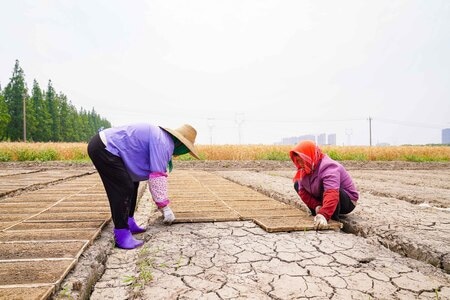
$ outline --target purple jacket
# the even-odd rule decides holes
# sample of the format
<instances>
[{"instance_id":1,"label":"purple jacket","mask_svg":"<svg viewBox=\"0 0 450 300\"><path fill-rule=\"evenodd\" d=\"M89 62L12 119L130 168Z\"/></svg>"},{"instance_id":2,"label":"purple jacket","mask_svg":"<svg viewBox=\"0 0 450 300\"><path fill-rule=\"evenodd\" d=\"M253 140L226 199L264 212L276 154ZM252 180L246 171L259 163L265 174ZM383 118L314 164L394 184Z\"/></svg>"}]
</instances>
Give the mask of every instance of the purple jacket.
<instances>
[{"instance_id":1,"label":"purple jacket","mask_svg":"<svg viewBox=\"0 0 450 300\"><path fill-rule=\"evenodd\" d=\"M107 142L106 150L115 155L121 157L133 181L143 181L148 180L149 174L155 172L166 173L168 163L172 157L174 145L171 135L159 127L154 125L142 123L132 124L120 127L109 128L104 130Z\"/></svg>"},{"instance_id":2,"label":"purple jacket","mask_svg":"<svg viewBox=\"0 0 450 300\"><path fill-rule=\"evenodd\" d=\"M324 191L331 189L342 189L346 192L350 199L354 201L358 200L359 195L350 175L343 166L326 155L324 155L318 166L313 173L304 176L299 183L299 188L303 188L315 198L318 199L322 199Z\"/></svg>"}]
</instances>

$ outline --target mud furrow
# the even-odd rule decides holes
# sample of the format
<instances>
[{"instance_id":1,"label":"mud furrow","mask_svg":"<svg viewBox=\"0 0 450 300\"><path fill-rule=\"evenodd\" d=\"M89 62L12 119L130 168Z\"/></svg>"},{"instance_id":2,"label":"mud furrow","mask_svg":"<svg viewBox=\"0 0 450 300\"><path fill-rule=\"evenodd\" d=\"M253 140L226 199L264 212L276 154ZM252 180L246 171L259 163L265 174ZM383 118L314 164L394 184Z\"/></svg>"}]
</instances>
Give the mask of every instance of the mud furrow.
<instances>
[{"instance_id":1,"label":"mud furrow","mask_svg":"<svg viewBox=\"0 0 450 300\"><path fill-rule=\"evenodd\" d=\"M450 213L445 210L435 208L418 206L392 197L381 197L362 191L359 203L356 210L341 220L344 224L344 231L360 235L378 242L392 250L405 256L410 257L426 262L450 272L450 245L446 241L450 240ZM255 189L267 195L277 195L280 199L284 197L286 202L299 202L298 197L293 190L291 179L281 176L274 176L260 173L245 171L218 171L216 173L232 181Z\"/></svg>"}]
</instances>

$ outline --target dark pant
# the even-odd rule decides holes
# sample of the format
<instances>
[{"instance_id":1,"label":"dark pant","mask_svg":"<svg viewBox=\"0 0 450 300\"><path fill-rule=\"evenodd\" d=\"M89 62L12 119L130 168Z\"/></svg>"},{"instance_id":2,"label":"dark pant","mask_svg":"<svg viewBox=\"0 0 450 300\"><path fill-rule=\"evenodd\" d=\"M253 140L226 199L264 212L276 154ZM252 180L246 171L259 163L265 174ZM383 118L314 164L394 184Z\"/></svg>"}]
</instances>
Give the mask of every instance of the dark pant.
<instances>
[{"instance_id":1,"label":"dark pant","mask_svg":"<svg viewBox=\"0 0 450 300\"><path fill-rule=\"evenodd\" d=\"M331 219L339 221L339 215L344 215L350 213L356 207L350 199L347 193L342 189L340 189L339 192L339 201L337 205L336 209L331 218Z\"/></svg>"},{"instance_id":2,"label":"dark pant","mask_svg":"<svg viewBox=\"0 0 450 300\"><path fill-rule=\"evenodd\" d=\"M109 201L113 222L116 229L121 229L128 228L128 217L132 217L134 214L136 204L139 182L133 182L121 158L112 154L105 149L105 146L97 133L90 141L88 145L88 154L97 170L101 178Z\"/></svg>"},{"instance_id":3,"label":"dark pant","mask_svg":"<svg viewBox=\"0 0 450 300\"><path fill-rule=\"evenodd\" d=\"M347 214L351 212L355 207L355 206L350 199L348 195L343 189L339 189L339 201L333 214L331 217L331 219L339 221L339 215ZM299 187L298 189L298 182L294 182L294 188L298 194ZM316 214L315 210L310 208L311 213L314 217ZM322 203L323 201L322 196L320 199L316 199Z\"/></svg>"}]
</instances>

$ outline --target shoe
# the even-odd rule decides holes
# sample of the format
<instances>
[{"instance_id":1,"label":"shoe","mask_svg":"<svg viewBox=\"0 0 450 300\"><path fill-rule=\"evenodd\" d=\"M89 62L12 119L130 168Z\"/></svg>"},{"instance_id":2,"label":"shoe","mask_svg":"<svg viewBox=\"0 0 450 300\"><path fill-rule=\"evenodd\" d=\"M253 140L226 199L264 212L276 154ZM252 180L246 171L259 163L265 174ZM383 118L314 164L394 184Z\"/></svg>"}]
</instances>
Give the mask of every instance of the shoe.
<instances>
[{"instance_id":1,"label":"shoe","mask_svg":"<svg viewBox=\"0 0 450 300\"><path fill-rule=\"evenodd\" d=\"M146 231L146 229L138 226L134 218L135 217L128 217L128 225L131 232L133 234L141 233Z\"/></svg>"},{"instance_id":2,"label":"shoe","mask_svg":"<svg viewBox=\"0 0 450 300\"><path fill-rule=\"evenodd\" d=\"M115 244L118 248L127 249L133 249L139 247L143 245L144 241L134 239L129 229L114 229Z\"/></svg>"}]
</instances>

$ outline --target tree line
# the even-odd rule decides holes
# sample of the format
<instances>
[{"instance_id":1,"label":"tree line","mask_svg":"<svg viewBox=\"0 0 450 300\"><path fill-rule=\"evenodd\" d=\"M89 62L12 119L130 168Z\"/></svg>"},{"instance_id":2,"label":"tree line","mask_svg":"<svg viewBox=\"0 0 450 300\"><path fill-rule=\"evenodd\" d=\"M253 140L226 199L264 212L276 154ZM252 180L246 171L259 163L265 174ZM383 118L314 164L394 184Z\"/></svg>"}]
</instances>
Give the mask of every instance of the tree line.
<instances>
[{"instance_id":1,"label":"tree line","mask_svg":"<svg viewBox=\"0 0 450 300\"><path fill-rule=\"evenodd\" d=\"M8 84L4 89L0 86L0 141L16 141L51 142L83 142L87 141L102 127L106 128L111 127L111 123L95 112L94 107L90 112L82 108L78 111L68 98L61 92L57 93L49 80L46 90L40 88L38 82L34 79L30 95L25 80L25 75L23 70L20 66L18 60L16 60L12 76Z\"/></svg>"}]
</instances>

